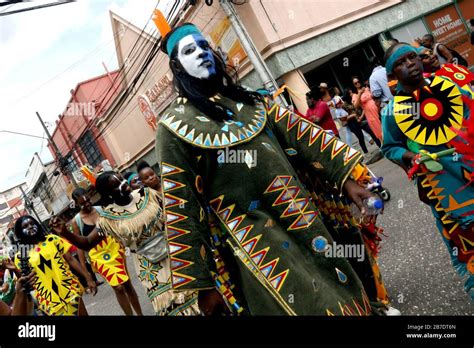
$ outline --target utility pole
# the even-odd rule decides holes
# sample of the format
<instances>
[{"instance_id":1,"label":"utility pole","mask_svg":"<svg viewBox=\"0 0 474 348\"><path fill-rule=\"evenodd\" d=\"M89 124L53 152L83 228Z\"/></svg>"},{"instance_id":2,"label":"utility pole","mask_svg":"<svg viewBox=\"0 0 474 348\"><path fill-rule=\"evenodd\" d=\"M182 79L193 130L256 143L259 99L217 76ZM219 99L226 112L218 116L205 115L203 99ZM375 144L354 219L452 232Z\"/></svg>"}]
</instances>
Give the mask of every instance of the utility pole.
<instances>
[{"instance_id":1,"label":"utility pole","mask_svg":"<svg viewBox=\"0 0 474 348\"><path fill-rule=\"evenodd\" d=\"M30 201L28 197L24 191L22 186L20 184L20 189L22 193L25 204L26 211L31 210L39 223L46 229L42 221L38 215L34 207L34 204Z\"/></svg>"},{"instance_id":2,"label":"utility pole","mask_svg":"<svg viewBox=\"0 0 474 348\"><path fill-rule=\"evenodd\" d=\"M38 112L36 112L36 114L45 132L50 143L54 149L57 158L59 163L59 166L61 170L72 182L72 183L75 189L79 186L78 185L72 173L71 173L65 168L64 163L65 160L60 151L57 145L54 141L52 137Z\"/></svg>"},{"instance_id":3,"label":"utility pole","mask_svg":"<svg viewBox=\"0 0 474 348\"><path fill-rule=\"evenodd\" d=\"M265 88L269 90L272 94L276 92L279 87L260 53L253 42L245 27L242 23L232 3L227 0L220 0L220 4L225 13L228 17L232 26L236 33L257 73L263 82ZM280 94L277 98L280 104L288 108L288 104L285 98Z\"/></svg>"}]
</instances>

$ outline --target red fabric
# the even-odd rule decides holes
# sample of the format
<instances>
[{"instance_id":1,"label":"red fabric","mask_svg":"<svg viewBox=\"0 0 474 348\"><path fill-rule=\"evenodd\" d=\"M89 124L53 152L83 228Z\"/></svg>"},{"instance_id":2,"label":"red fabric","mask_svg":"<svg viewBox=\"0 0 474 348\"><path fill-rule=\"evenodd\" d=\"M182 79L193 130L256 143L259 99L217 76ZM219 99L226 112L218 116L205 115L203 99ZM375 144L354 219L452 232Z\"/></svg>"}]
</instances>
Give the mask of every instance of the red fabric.
<instances>
[{"instance_id":1,"label":"red fabric","mask_svg":"<svg viewBox=\"0 0 474 348\"><path fill-rule=\"evenodd\" d=\"M420 172L422 168L421 169L421 164L419 163L418 162L421 157L421 154L417 154L412 161L412 167L409 169L407 173L409 180L412 180L418 172Z\"/></svg>"},{"instance_id":2,"label":"red fabric","mask_svg":"<svg viewBox=\"0 0 474 348\"><path fill-rule=\"evenodd\" d=\"M322 128L326 130L332 130L335 135L339 135L335 122L332 118L330 110L326 102L320 100L315 102L315 106L313 108L309 108L306 114L306 118L313 122L317 124ZM315 119L316 117L320 118L319 122L316 122Z\"/></svg>"}]
</instances>

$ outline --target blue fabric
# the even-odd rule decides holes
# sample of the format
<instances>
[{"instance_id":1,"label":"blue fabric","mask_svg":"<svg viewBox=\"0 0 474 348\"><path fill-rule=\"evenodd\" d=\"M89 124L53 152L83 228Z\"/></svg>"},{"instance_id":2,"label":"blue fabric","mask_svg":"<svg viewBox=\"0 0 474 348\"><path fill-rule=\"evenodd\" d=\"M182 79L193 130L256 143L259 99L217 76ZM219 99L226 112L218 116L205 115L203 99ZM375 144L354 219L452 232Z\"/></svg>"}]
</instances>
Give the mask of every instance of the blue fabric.
<instances>
[{"instance_id":1,"label":"blue fabric","mask_svg":"<svg viewBox=\"0 0 474 348\"><path fill-rule=\"evenodd\" d=\"M423 46L420 46L417 48L416 49L418 55L422 53L423 51L427 49L427 48Z\"/></svg>"},{"instance_id":2,"label":"blue fabric","mask_svg":"<svg viewBox=\"0 0 474 348\"><path fill-rule=\"evenodd\" d=\"M369 79L370 89L373 96L377 98L381 98L383 102L387 102L393 98L393 96L388 85L387 73L385 68L381 66L378 66L374 68Z\"/></svg>"},{"instance_id":3,"label":"blue fabric","mask_svg":"<svg viewBox=\"0 0 474 348\"><path fill-rule=\"evenodd\" d=\"M415 48L411 46L407 45L404 45L400 46L391 54L386 63L385 70L386 68L387 73L392 73L393 71L393 66L396 60L400 58L402 56L410 52L414 52L414 53L418 54Z\"/></svg>"},{"instance_id":4,"label":"blue fabric","mask_svg":"<svg viewBox=\"0 0 474 348\"><path fill-rule=\"evenodd\" d=\"M195 26L191 24L189 24L178 28L172 33L168 39L166 48L168 56L172 57L171 56L171 54L174 48L179 41L186 36L194 34L201 34L200 30Z\"/></svg>"},{"instance_id":5,"label":"blue fabric","mask_svg":"<svg viewBox=\"0 0 474 348\"><path fill-rule=\"evenodd\" d=\"M139 174L135 173L131 175L130 175L127 181L130 186L132 180L137 177L139 176L137 175Z\"/></svg>"},{"instance_id":6,"label":"blue fabric","mask_svg":"<svg viewBox=\"0 0 474 348\"><path fill-rule=\"evenodd\" d=\"M462 154L456 160L451 156L442 157L438 160L443 166L443 171L437 174L435 179L437 188L443 188L438 199L442 209L450 214L450 219L459 223L460 227L465 228L474 224L474 186L470 185L461 190L458 190L466 184L466 180L463 176L462 167L473 170L462 161ZM400 129L395 121L393 109L394 107L392 100L382 112L382 120L383 142L381 150L385 157L402 165L402 156L408 149L409 140ZM439 215L435 208L431 206L433 215L436 219L436 223L449 252L454 267L461 276L466 277L465 289L474 301L474 275L467 270L467 264L457 259L458 251L453 248L455 245L442 234L443 227L439 219ZM439 152L448 148L447 144L435 145L427 145L417 144L420 150L422 149L432 153ZM469 106L464 102L463 109L463 117L467 118L471 117ZM464 95L472 99L471 93L465 89L459 88L460 92ZM453 202L457 202L459 206L453 206ZM457 248L461 248L458 244Z\"/></svg>"},{"instance_id":7,"label":"blue fabric","mask_svg":"<svg viewBox=\"0 0 474 348\"><path fill-rule=\"evenodd\" d=\"M436 218L436 225L443 241L447 247L450 258L453 266L455 270L465 281L464 285L464 289L470 296L474 302L474 275L469 272L465 263L459 261L457 257L457 250L455 250L448 239L444 236L443 231L443 225L439 218ZM432 212L436 217L436 211L432 206Z\"/></svg>"}]
</instances>

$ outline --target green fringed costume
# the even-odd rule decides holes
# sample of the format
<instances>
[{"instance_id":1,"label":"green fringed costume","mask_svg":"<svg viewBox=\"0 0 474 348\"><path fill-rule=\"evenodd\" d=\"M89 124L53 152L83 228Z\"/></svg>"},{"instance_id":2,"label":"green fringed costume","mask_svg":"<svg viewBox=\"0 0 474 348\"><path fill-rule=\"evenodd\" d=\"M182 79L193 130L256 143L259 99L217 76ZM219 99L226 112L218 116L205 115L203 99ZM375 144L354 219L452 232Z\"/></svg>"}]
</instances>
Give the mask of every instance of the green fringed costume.
<instances>
[{"instance_id":1,"label":"green fringed costume","mask_svg":"<svg viewBox=\"0 0 474 348\"><path fill-rule=\"evenodd\" d=\"M219 235L219 241L236 264L230 275L241 296L235 295L250 315L371 315L372 308L361 282L347 260L343 258L329 258L324 255L325 246L333 243L333 239L324 224L322 215L313 202L310 193L301 182L296 172L311 167L323 181L336 186L339 190L363 156L317 126L279 106L260 103L254 106L237 103L221 95L210 98L227 106L238 116L231 121L219 122L205 116L184 98L178 98L165 112L158 125L156 144L156 152L161 170L164 206L172 269L172 285L175 290L197 290L214 288L216 267L213 257L213 248ZM212 232L211 226L217 218L219 230L218 234Z\"/></svg>"},{"instance_id":2,"label":"green fringed costume","mask_svg":"<svg viewBox=\"0 0 474 348\"><path fill-rule=\"evenodd\" d=\"M142 195L137 189L132 193L133 199L128 206L120 206L116 204L111 204L102 210L97 224L100 228L102 234L110 235L124 246L132 250L137 274L157 315L165 316L182 316L199 315L199 309L197 303L197 293L192 291L174 292L171 286L170 261L169 256L160 261L154 262L136 251L140 247L162 230L163 224L160 196L154 189L144 188ZM107 254L103 254L104 259L111 256Z\"/></svg>"}]
</instances>

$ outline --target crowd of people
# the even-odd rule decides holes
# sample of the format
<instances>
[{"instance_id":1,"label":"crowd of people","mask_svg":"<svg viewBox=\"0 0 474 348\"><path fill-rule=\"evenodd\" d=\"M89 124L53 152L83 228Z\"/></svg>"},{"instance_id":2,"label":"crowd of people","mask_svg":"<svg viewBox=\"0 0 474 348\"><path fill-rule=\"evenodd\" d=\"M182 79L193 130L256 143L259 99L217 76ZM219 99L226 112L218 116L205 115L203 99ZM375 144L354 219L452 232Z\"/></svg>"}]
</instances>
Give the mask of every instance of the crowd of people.
<instances>
[{"instance_id":1,"label":"crowd of people","mask_svg":"<svg viewBox=\"0 0 474 348\"><path fill-rule=\"evenodd\" d=\"M285 109L269 98L240 86L228 72L223 61L193 24L183 24L165 33L161 48L168 55L179 96L164 113L158 125L155 148L159 171L155 171L147 162L139 162L136 172L121 173L110 171L100 173L93 185L101 200L93 205L88 191L76 188L71 197L80 210L70 222L57 215L51 218L48 232L33 216L21 216L14 225L15 244L25 247L10 259L2 261L0 271L5 275L0 297L0 314L88 315L82 296L86 293L96 294L99 282L94 277L97 272L114 291L118 304L126 315L141 315L142 311L127 265L127 251L132 254L136 275L141 282L156 315L400 315L392 305L377 264L381 229L366 203L375 196L368 188L371 177L360 152L352 148L352 133L356 136L363 152L367 154L366 140L377 145L388 159L400 165L416 183L422 200L431 206L438 227L458 272L467 279L465 288L474 300L474 259L466 241L474 241L474 202L472 133L474 126L469 117L472 104L471 73L461 66L451 65L453 54L425 37L419 47L395 41L386 52L383 64L376 58L371 59L372 73L366 83L356 75L344 93L323 83L306 95L309 108L305 116ZM334 244L360 247L366 257L351 255L328 257L325 252ZM224 147L246 151L244 163L217 161L217 152ZM360 217L351 208L352 202L360 210ZM454 149L460 160L451 160ZM396 89L390 89L390 81L395 81ZM417 102L420 110L411 110Z\"/></svg>"}]
</instances>

